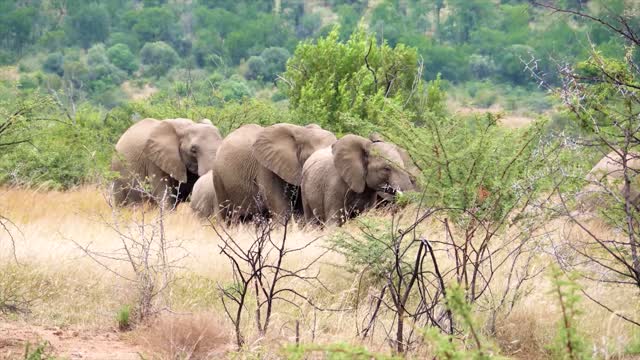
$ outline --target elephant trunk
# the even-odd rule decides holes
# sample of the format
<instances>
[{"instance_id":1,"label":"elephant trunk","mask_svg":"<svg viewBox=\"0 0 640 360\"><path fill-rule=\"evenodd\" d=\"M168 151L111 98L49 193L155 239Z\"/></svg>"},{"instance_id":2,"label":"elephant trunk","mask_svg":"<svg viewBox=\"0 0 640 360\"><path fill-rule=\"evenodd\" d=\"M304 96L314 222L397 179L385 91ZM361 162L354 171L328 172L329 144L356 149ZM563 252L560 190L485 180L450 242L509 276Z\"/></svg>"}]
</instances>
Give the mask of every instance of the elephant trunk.
<instances>
[{"instance_id":1,"label":"elephant trunk","mask_svg":"<svg viewBox=\"0 0 640 360\"><path fill-rule=\"evenodd\" d=\"M198 173L198 176L202 176L206 174L208 172L213 169L213 166L215 158L215 153L212 154L214 155L208 154L203 154L198 157L197 166L197 170L196 168L194 173Z\"/></svg>"}]
</instances>

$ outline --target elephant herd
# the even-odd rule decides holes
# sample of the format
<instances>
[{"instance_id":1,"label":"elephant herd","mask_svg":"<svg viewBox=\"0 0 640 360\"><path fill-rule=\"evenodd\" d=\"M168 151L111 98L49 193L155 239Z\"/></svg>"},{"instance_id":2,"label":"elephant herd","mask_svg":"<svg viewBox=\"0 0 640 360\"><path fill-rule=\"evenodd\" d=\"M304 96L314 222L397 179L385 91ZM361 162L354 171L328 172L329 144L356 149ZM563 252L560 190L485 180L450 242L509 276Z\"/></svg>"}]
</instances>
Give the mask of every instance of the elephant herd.
<instances>
[{"instance_id":1,"label":"elephant herd","mask_svg":"<svg viewBox=\"0 0 640 360\"><path fill-rule=\"evenodd\" d=\"M405 150L373 134L369 139L350 134L337 139L334 134L314 124L304 126L282 123L265 127L254 124L243 125L223 138L217 128L207 119L196 122L186 119L144 119L131 126L121 137L117 144L111 168L119 175L113 183L114 199L118 205L139 202L147 198L170 207L191 197L191 208L203 217L215 216L229 223L265 216L282 221L296 215L309 224L342 224L348 219L374 206L379 198L388 199L402 192L416 190L416 177L418 170Z\"/></svg>"}]
</instances>

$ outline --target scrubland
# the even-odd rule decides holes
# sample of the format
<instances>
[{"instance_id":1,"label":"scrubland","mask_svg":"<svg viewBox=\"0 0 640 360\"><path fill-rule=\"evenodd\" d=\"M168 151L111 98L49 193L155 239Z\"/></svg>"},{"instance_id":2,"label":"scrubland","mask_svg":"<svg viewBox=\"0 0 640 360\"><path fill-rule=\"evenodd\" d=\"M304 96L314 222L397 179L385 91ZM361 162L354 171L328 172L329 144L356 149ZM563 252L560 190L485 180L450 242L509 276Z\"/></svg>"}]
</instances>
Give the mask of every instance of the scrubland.
<instances>
[{"instance_id":1,"label":"scrubland","mask_svg":"<svg viewBox=\"0 0 640 360\"><path fill-rule=\"evenodd\" d=\"M144 358L221 358L284 358L283 346L296 342L296 321L299 325L298 337L300 342L321 344L346 343L365 346L372 351L391 353L382 326L363 342L357 335L366 306L356 307L357 292L367 294L358 275L345 270L345 260L339 253L328 251L310 270L317 271L327 290L294 280L286 283L312 299L321 310L304 303L294 306L284 302L274 305L273 325L263 337L254 330L255 307L250 304L242 323L247 342L243 350L236 352L231 322L225 317L217 284L228 284L233 281L230 263L219 251L220 239L211 224L194 216L187 204L182 204L165 218L166 238L181 240L182 246L169 256L184 257L175 268L175 280L157 301L160 313L131 331L117 331L116 315L124 305L135 303L136 288L113 272L130 273L129 265L115 261L98 264L87 256L78 245L91 245L93 249L107 253L120 248L119 235L105 223L112 211L99 188L88 186L64 192L3 188L0 192L0 211L15 224L9 226L16 247L4 232L1 238L0 287L6 296L14 295L24 300L25 312L2 315L4 343L0 340L0 356L21 356L25 341L36 343L43 340L37 330L27 337L10 340L22 327L51 328L78 333L77 343L71 342L57 348L52 341L51 354L74 358L82 344L94 337L110 333L124 350L111 353L114 358L146 354ZM547 348L556 334L561 311L549 280L548 267L554 260L552 256L554 240L565 238L571 240L582 235L561 221L551 221L545 228L546 235L530 240L539 242L532 269L540 274L522 286L524 290L508 316L498 316L495 333L487 337L505 356L518 359L550 358ZM633 358L627 354L637 341L637 330L584 298L579 304L578 328L592 346L593 354L603 358ZM287 247L302 247L317 237L322 239L287 261L290 266L307 264L325 252L330 237L337 231L359 232L356 219L341 229L311 229L289 224ZM637 312L638 296L627 289L584 284L591 294L606 295L617 307L632 314ZM254 235L254 225L244 224L229 229L229 234L241 244L250 244ZM435 221L419 227L418 231L431 239L443 236L442 225ZM487 313L482 311L484 304L480 300L473 310L474 320L486 334ZM430 346L425 342L407 356L417 358L430 354ZM508 271L497 272L492 288L498 292L504 284ZM448 252L436 252L442 267L453 261ZM80 354L85 358L102 358L99 350L86 349ZM591 226L604 235L608 231L607 226L592 218ZM410 206L402 211L408 216L416 210ZM383 212L375 212L374 217L392 216ZM280 228L274 236L283 235Z\"/></svg>"}]
</instances>

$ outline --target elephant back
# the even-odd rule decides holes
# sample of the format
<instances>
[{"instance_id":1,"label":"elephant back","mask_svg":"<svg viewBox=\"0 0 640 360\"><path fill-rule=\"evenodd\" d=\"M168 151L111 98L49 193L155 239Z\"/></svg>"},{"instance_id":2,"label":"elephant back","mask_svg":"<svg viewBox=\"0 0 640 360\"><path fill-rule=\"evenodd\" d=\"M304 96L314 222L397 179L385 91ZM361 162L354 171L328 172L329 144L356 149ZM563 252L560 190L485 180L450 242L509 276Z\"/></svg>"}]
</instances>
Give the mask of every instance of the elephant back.
<instances>
[{"instance_id":1,"label":"elephant back","mask_svg":"<svg viewBox=\"0 0 640 360\"><path fill-rule=\"evenodd\" d=\"M258 166L258 162L252 155L252 145L263 128L260 125L250 124L241 127L233 131L223 140L218 148L215 159L213 169L214 184L216 195L221 206L247 206L253 202L258 190L255 180ZM246 211L250 212L250 208Z\"/></svg>"}]
</instances>

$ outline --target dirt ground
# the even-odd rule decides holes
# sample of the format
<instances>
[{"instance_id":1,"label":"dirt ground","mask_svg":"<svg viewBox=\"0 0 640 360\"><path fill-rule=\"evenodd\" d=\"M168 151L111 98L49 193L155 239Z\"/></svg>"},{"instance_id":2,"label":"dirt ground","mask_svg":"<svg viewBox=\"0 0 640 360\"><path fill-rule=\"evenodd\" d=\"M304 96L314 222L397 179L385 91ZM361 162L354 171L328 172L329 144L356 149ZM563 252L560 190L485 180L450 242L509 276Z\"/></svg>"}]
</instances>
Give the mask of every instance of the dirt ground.
<instances>
[{"instance_id":1,"label":"dirt ground","mask_svg":"<svg viewBox=\"0 0 640 360\"><path fill-rule=\"evenodd\" d=\"M55 327L45 327L32 325L21 322L13 322L0 320L0 359L24 359L26 346L28 342L32 352L38 344L48 343L45 353L51 355L68 359L112 360L135 360L142 359L142 350L126 341L115 329L102 331L71 329L62 329Z\"/></svg>"}]
</instances>

